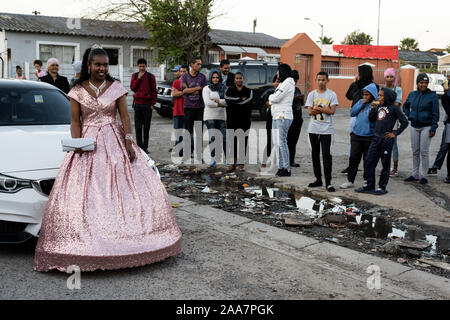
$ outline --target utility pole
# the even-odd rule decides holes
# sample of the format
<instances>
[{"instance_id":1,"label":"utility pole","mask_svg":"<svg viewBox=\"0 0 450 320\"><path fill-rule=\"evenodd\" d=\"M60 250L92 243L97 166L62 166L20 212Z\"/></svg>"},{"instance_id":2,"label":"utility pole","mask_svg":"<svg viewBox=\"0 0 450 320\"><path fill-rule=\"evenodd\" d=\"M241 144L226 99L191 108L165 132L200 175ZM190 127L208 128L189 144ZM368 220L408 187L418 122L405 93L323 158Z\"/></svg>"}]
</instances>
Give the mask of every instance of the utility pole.
<instances>
[{"instance_id":1,"label":"utility pole","mask_svg":"<svg viewBox=\"0 0 450 320\"><path fill-rule=\"evenodd\" d=\"M33 14L37 16L37 15L41 13L36 10L32 12Z\"/></svg>"},{"instance_id":2,"label":"utility pole","mask_svg":"<svg viewBox=\"0 0 450 320\"><path fill-rule=\"evenodd\" d=\"M257 32L256 31L257 22L257 18L255 18L253 22L253 33Z\"/></svg>"},{"instance_id":3,"label":"utility pole","mask_svg":"<svg viewBox=\"0 0 450 320\"><path fill-rule=\"evenodd\" d=\"M380 20L381 4L381 0L379 0L378 17L378 22L377 39L377 46L379 46L380 32Z\"/></svg>"}]
</instances>

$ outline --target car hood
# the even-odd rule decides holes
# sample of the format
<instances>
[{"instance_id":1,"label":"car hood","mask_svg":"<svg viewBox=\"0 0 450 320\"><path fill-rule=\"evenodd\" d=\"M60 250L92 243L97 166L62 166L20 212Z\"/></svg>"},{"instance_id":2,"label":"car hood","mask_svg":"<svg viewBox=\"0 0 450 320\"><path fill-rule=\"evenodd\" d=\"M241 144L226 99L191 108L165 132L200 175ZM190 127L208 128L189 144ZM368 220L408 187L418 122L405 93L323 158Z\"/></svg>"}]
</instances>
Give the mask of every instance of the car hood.
<instances>
[{"instance_id":1,"label":"car hood","mask_svg":"<svg viewBox=\"0 0 450 320\"><path fill-rule=\"evenodd\" d=\"M61 139L71 138L70 125L45 125L43 126L0 126L0 173L9 174L17 172L23 172L39 170L46 170L59 169L60 166L66 153L62 152Z\"/></svg>"}]
</instances>

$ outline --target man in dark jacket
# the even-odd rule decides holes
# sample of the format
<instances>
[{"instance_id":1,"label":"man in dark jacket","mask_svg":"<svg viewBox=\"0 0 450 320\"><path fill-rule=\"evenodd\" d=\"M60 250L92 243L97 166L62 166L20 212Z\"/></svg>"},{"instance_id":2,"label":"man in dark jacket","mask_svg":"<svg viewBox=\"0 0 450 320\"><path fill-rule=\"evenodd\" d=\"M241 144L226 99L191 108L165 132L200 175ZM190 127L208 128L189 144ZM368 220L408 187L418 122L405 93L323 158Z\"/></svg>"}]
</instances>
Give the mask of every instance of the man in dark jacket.
<instances>
[{"instance_id":1,"label":"man in dark jacket","mask_svg":"<svg viewBox=\"0 0 450 320\"><path fill-rule=\"evenodd\" d=\"M42 82L48 83L58 88L65 93L68 94L70 90L69 83L67 78L58 74L59 70L59 63L57 59L55 58L50 58L47 62L47 75L43 76L38 79Z\"/></svg>"},{"instance_id":2,"label":"man in dark jacket","mask_svg":"<svg viewBox=\"0 0 450 320\"><path fill-rule=\"evenodd\" d=\"M378 95L378 102L373 102L371 106L371 110L369 114L369 122L375 122L375 135L372 140L366 160L366 166L365 168L367 180L367 186L355 190L360 193L369 193L379 195L384 195L388 193L386 189L389 179L389 174L392 150L395 137L401 134L408 127L408 122L405 116L398 107L395 106L396 94L393 90L386 88L382 88ZM375 192L375 170L380 159L383 167L379 183L379 189ZM393 129L398 119L400 126L395 132Z\"/></svg>"},{"instance_id":3,"label":"man in dark jacket","mask_svg":"<svg viewBox=\"0 0 450 320\"><path fill-rule=\"evenodd\" d=\"M232 87L235 83L235 74L231 72L230 71L230 61L225 59L220 62L220 69L223 82L226 86L227 87Z\"/></svg>"},{"instance_id":4,"label":"man in dark jacket","mask_svg":"<svg viewBox=\"0 0 450 320\"><path fill-rule=\"evenodd\" d=\"M295 87L295 91L293 105L292 104L294 118L292 123L289 129L287 139L287 143L289 148L290 162L290 166L296 168L301 166L295 162L296 148L300 135L303 122L302 113L302 107L304 103L304 97L301 91L298 87ZM299 78L299 74L297 70L292 70L292 77L297 85Z\"/></svg>"},{"instance_id":5,"label":"man in dark jacket","mask_svg":"<svg viewBox=\"0 0 450 320\"><path fill-rule=\"evenodd\" d=\"M145 59L139 59L137 63L138 64L139 72L132 75L130 88L135 94L133 95L134 99L133 106L135 113L135 120L136 142L140 148L149 153L148 149L150 128L151 126L152 112L156 103L157 99L156 79L154 75L146 71L147 63Z\"/></svg>"},{"instance_id":6,"label":"man in dark jacket","mask_svg":"<svg viewBox=\"0 0 450 320\"><path fill-rule=\"evenodd\" d=\"M403 106L403 110L406 116L411 123L411 138L413 158L413 175L405 180L407 182L415 182L419 181L419 169L421 163L422 165L422 177L419 182L426 185L428 181L427 177L429 168L429 151L431 140L434 136L438 127L439 116L439 101L436 93L428 89L429 77L424 72L418 75L416 82L418 89L410 93Z\"/></svg>"}]
</instances>

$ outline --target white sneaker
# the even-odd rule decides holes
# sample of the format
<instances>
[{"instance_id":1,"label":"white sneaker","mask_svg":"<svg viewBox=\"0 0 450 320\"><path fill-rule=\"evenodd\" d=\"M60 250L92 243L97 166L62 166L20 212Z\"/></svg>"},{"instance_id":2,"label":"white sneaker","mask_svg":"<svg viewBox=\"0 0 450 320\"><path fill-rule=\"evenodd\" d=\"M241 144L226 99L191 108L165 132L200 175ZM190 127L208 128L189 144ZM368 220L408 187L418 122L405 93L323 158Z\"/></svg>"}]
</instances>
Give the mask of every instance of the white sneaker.
<instances>
[{"instance_id":1,"label":"white sneaker","mask_svg":"<svg viewBox=\"0 0 450 320\"><path fill-rule=\"evenodd\" d=\"M340 186L340 189L347 189L352 188L354 187L354 183L348 181L348 182L345 183Z\"/></svg>"},{"instance_id":2,"label":"white sneaker","mask_svg":"<svg viewBox=\"0 0 450 320\"><path fill-rule=\"evenodd\" d=\"M363 186L363 187L367 187L368 182L365 180Z\"/></svg>"}]
</instances>

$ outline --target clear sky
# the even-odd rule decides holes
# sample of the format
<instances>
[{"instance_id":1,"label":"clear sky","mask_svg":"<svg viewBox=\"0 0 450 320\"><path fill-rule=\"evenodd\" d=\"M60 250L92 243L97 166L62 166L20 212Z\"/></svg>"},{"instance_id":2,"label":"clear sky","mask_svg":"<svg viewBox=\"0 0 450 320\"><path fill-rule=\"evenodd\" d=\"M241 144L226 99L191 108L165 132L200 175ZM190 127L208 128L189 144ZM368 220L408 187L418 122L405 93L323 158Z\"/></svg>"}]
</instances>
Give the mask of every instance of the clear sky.
<instances>
[{"instance_id":1,"label":"clear sky","mask_svg":"<svg viewBox=\"0 0 450 320\"><path fill-rule=\"evenodd\" d=\"M376 44L378 19L378 0L347 0L343 1L331 0L217 0L214 10L214 15L220 15L211 22L212 28L241 31L252 31L254 18L257 18L257 32L262 32L284 39L288 39L300 32L305 32L316 41L320 35L321 29L318 23L313 21L305 21L305 17L315 20L324 26L324 35L334 38L336 44L340 43L349 32L358 29L369 34L374 38L373 44ZM381 16L380 45L398 45L401 39L405 37L412 37L419 41L421 50L427 50L431 48L444 48L450 45L450 2L444 0L440 1L404 0L381 0ZM20 13L29 14L36 9L43 15L77 17L87 13L105 0L37 0L1 0L0 12Z\"/></svg>"}]
</instances>

